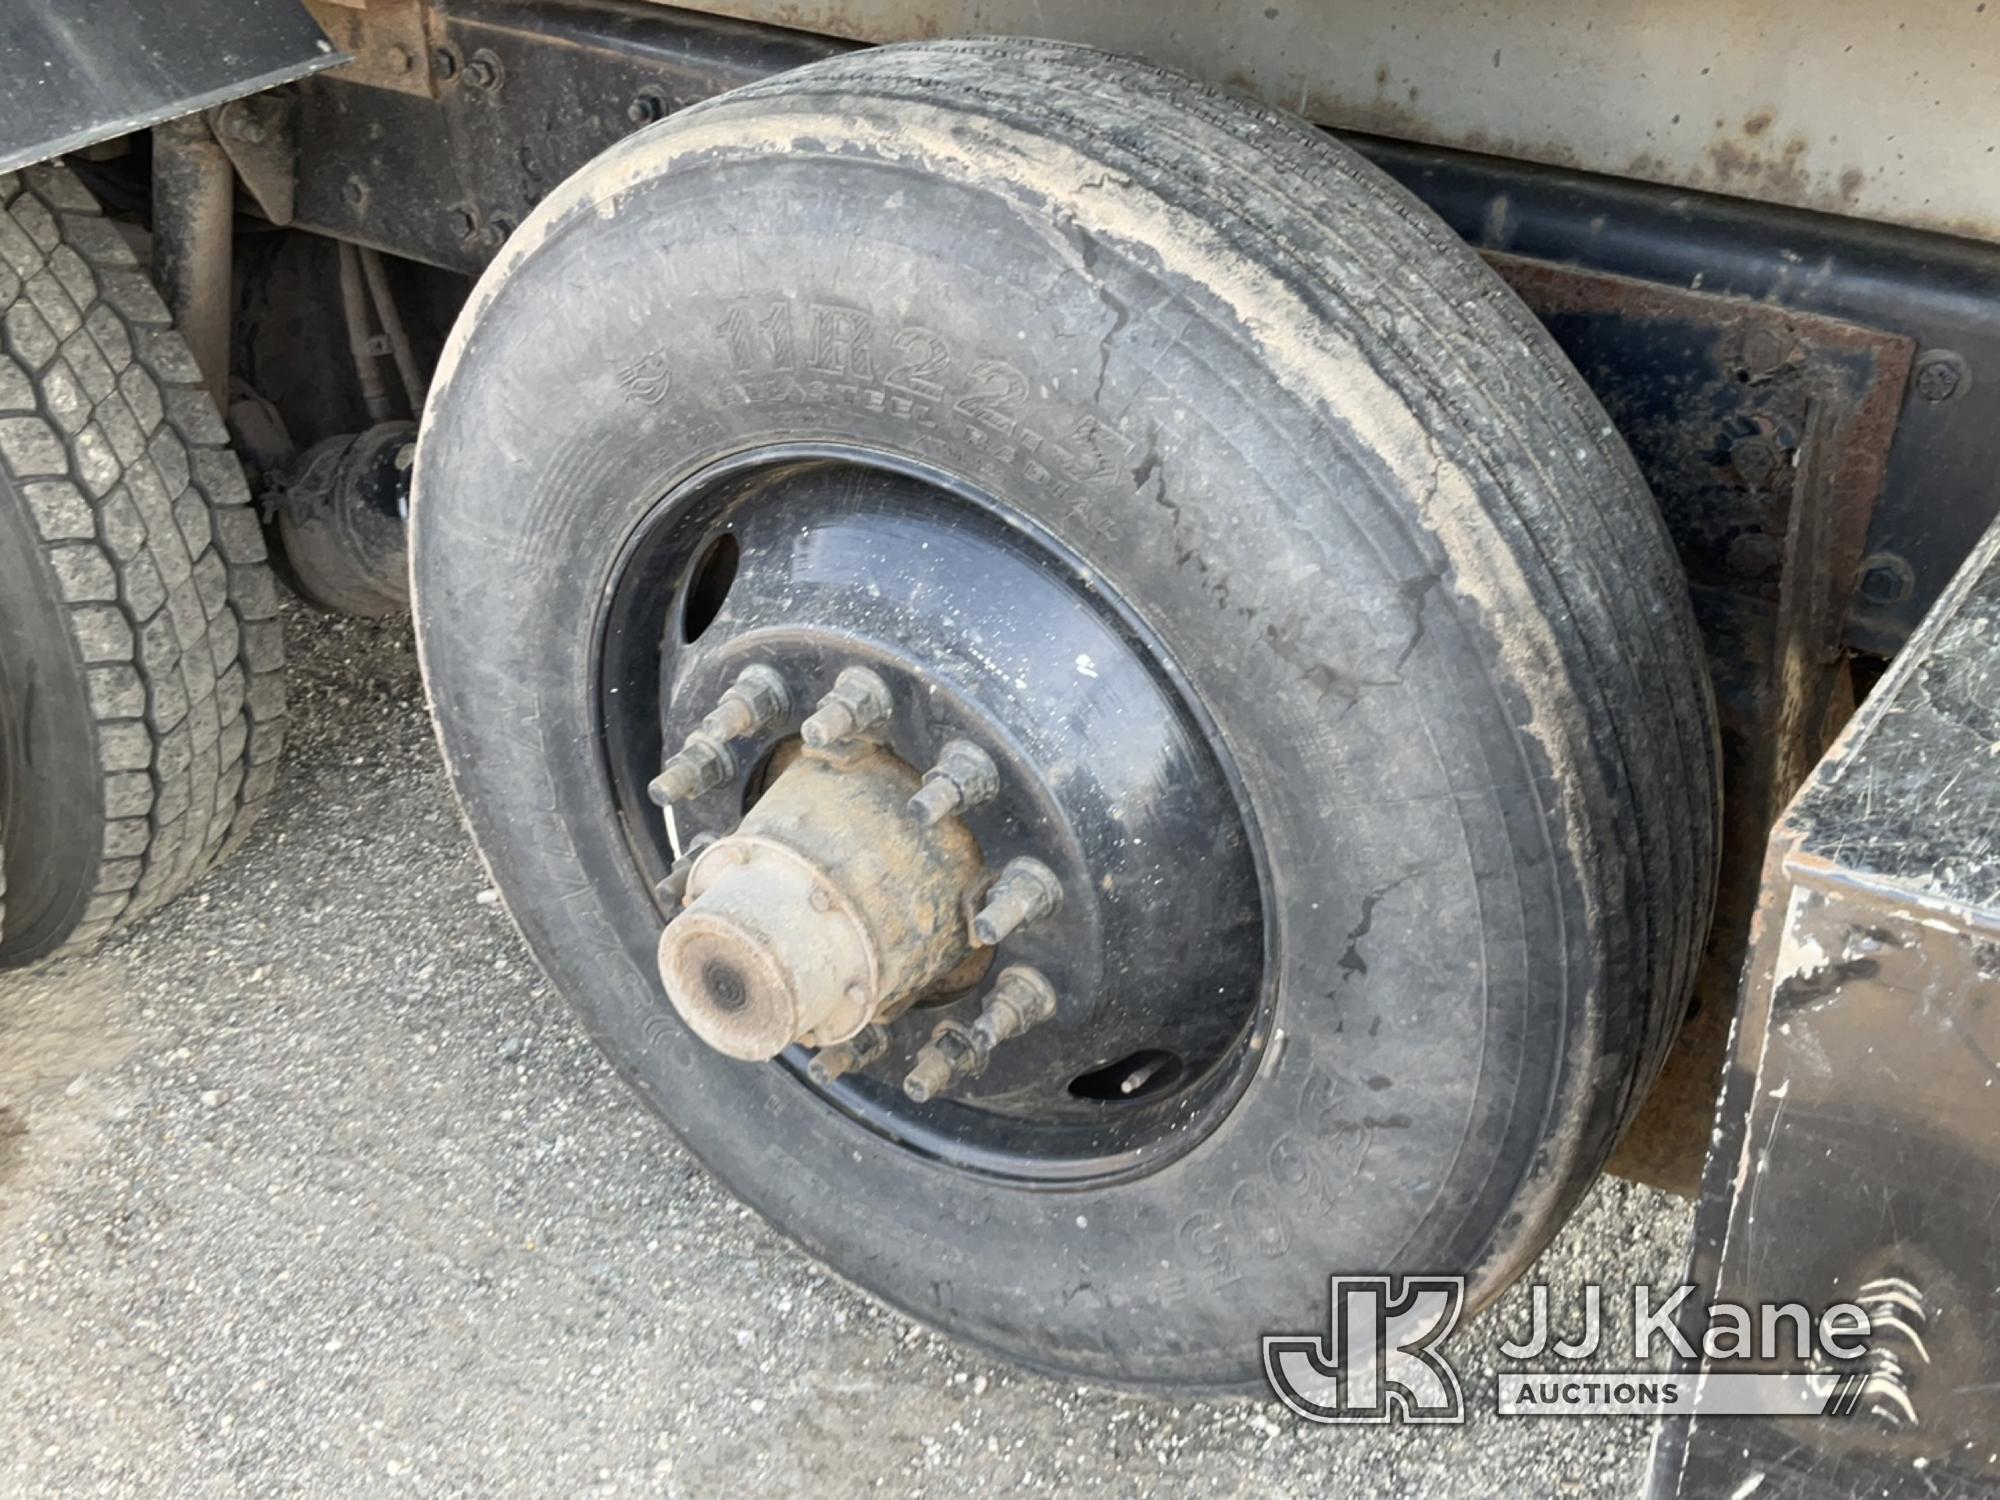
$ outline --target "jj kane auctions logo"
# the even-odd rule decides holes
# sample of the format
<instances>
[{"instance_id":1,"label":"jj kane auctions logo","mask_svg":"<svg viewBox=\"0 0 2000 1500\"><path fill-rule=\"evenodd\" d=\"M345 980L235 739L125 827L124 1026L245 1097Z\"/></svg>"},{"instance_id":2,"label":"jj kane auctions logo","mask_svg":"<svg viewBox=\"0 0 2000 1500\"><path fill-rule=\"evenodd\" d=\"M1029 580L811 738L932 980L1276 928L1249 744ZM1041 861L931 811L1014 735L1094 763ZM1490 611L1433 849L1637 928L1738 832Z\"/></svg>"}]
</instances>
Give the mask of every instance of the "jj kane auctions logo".
<instances>
[{"instance_id":1,"label":"jj kane auctions logo","mask_svg":"<svg viewBox=\"0 0 2000 1500\"><path fill-rule=\"evenodd\" d=\"M1863 1286L1856 1301L1833 1303L1816 1314L1802 1302L1692 1305L1698 1288L1685 1283L1664 1294L1645 1284L1631 1290L1631 1369L1580 1368L1606 1351L1602 1288L1586 1285L1574 1337L1559 1337L1553 1326L1547 1285L1530 1287L1530 1324L1525 1337L1502 1339L1498 1351L1511 1361L1561 1360L1562 1367L1522 1369L1497 1376L1497 1408L1501 1415L1848 1415L1867 1404L1894 1420L1916 1421L1898 1361L1871 1358L1870 1336L1880 1327L1906 1328L1921 1349L1922 1300L1908 1283L1892 1277ZM1264 1369L1274 1392L1295 1414L1317 1423L1458 1423L1466 1416L1462 1384L1443 1348L1465 1310L1465 1278L1446 1276L1336 1275L1329 1280L1329 1322L1325 1332L1265 1336ZM1675 1374L1648 1368L1670 1351L1688 1366Z\"/></svg>"}]
</instances>

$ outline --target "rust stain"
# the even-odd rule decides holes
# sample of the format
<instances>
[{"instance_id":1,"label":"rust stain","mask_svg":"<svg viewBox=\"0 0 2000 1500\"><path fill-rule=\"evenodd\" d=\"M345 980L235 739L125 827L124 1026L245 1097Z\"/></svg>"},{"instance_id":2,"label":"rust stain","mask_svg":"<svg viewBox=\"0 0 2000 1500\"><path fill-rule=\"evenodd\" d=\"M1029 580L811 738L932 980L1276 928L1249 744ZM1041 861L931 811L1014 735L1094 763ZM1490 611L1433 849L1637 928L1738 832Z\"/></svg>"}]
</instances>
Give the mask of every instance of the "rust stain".
<instances>
[{"instance_id":1,"label":"rust stain","mask_svg":"<svg viewBox=\"0 0 2000 1500\"><path fill-rule=\"evenodd\" d=\"M694 9L859 41L884 42L989 32L1018 34L1054 33L1134 51L1213 79L1226 71L1228 85L1323 126L1590 172L1613 172L1675 188L1721 193L1851 217L1868 217L1976 239L2000 241L2000 220L1928 201L1885 214L1871 207L1871 197L1898 198L1893 168L1870 169L1853 159L1810 165L1814 152L1832 158L1837 138L1798 134L1774 150L1781 114L1776 104L1760 104L1735 119L1712 114L1713 140L1638 151L1622 169L1587 142L1542 136L1440 124L1437 87L1428 96L1386 56L1343 87L1326 77L1336 66L1314 38L1302 38L1297 52L1272 53L1244 43L1225 27L1235 8L1216 4L1185 28L1115 24L1089 18L1092 7L1031 9L1019 0L877 0L680 0ZM1480 66L1521 65L1495 51L1478 55ZM1384 36L1392 58L1400 39ZM1445 113L1463 115L1454 103Z\"/></svg>"},{"instance_id":2,"label":"rust stain","mask_svg":"<svg viewBox=\"0 0 2000 1500\"><path fill-rule=\"evenodd\" d=\"M1846 216L1853 214L1868 180L1866 171L1850 163L1829 172L1812 166L1812 143L1801 134L1774 142L1775 114L1762 110L1735 127L1726 120L1716 120L1717 134L1704 151L1686 163L1668 159L1653 150L1638 152L1615 171L1636 180L1778 203ZM1482 131L1440 132L1417 105L1421 91L1413 86L1397 87L1386 64L1376 68L1377 92L1359 102L1312 90L1286 101L1276 101L1257 79L1239 69L1226 79L1230 86L1289 108L1325 126L1580 171L1604 171L1603 164L1585 162L1575 151L1553 143L1509 137ZM1957 221L1936 226L1945 232L1977 238L1995 238L1993 227L1976 221Z\"/></svg>"}]
</instances>

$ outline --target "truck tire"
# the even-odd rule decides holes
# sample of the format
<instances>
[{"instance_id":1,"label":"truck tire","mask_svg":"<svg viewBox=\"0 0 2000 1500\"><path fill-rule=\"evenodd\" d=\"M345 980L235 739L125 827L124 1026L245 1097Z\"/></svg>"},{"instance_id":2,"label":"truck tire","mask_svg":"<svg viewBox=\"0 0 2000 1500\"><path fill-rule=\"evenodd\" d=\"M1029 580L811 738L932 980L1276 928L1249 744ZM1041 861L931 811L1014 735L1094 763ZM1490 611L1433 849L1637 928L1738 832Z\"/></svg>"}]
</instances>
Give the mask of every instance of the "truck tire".
<instances>
[{"instance_id":1,"label":"truck tire","mask_svg":"<svg viewBox=\"0 0 2000 1500\"><path fill-rule=\"evenodd\" d=\"M77 178L58 164L0 177L0 839L7 895L0 968L83 950L186 889L246 835L274 781L284 719L283 654L274 584L240 470L192 357L132 252Z\"/></svg>"},{"instance_id":2,"label":"truck tire","mask_svg":"<svg viewBox=\"0 0 2000 1500\"><path fill-rule=\"evenodd\" d=\"M1259 1388L1262 1333L1326 1332L1331 1272L1457 1273L1480 1303L1524 1271L1590 1183L1651 1080L1683 1010L1710 912L1718 823L1715 713L1683 579L1654 502L1603 412L1521 302L1416 201L1339 144L1293 118L1148 65L1061 43L975 39L863 51L741 89L629 137L550 195L488 269L450 339L428 409L413 502L414 618L446 763L480 849L528 942L622 1073L731 1189L839 1271L908 1312L1028 1366L1141 1390ZM669 839L645 783L741 662L786 659L803 638L786 732L841 662L865 656L897 702L884 734L915 774L945 730L990 714L1000 790L1075 819L1087 870L1021 951L1051 974L1074 946L1103 958L1073 1009L1005 1044L958 1097L895 1084L930 1013L895 1022L886 1060L827 1083L797 1046L763 1064L712 1052L664 998L654 952L673 910L672 851L758 794L755 766L678 806ZM965 814L984 846L1033 839L1057 814L989 814ZM1152 1038L1213 1014L1229 1020L1216 1051L1186 1057ZM1074 1076L1000 1072L1070 1051ZM1247 981L1209 983L1226 954Z\"/></svg>"}]
</instances>

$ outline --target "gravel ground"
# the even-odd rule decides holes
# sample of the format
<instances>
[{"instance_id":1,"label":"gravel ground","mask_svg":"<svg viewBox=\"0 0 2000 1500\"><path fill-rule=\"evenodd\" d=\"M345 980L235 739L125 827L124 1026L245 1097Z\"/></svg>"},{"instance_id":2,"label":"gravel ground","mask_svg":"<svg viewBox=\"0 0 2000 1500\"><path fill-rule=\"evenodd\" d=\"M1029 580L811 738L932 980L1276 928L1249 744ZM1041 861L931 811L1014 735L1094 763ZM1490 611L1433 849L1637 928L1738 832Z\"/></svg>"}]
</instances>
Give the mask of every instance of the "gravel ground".
<instances>
[{"instance_id":1,"label":"gravel ground","mask_svg":"<svg viewBox=\"0 0 2000 1500\"><path fill-rule=\"evenodd\" d=\"M1491 1415L1491 1365L1473 1353L1527 1322L1517 1296L1454 1338L1474 1415L1464 1428L1391 1430L1310 1428L1271 1403L1143 1401L1021 1374L910 1322L837 1281L724 1193L618 1083L541 977L485 885L439 769L407 629L293 614L293 743L275 812L230 867L159 918L92 959L0 983L0 1491L10 1495L871 1494L1630 1496L1640 1493L1650 1432L1641 1422L1502 1420ZM1560 1300L1580 1280L1678 1279L1689 1206L1656 1192L1607 1179L1540 1265Z\"/></svg>"}]
</instances>

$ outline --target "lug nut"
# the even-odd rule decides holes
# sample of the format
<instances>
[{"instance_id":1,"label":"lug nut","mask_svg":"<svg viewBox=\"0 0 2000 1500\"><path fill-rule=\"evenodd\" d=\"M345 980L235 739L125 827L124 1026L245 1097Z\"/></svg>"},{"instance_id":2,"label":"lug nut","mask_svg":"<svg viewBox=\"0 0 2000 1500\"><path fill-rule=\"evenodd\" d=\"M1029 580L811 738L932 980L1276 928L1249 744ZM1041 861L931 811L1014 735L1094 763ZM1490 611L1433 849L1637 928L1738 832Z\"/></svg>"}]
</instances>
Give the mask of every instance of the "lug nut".
<instances>
[{"instance_id":1,"label":"lug nut","mask_svg":"<svg viewBox=\"0 0 2000 1500\"><path fill-rule=\"evenodd\" d=\"M984 1073L995 1047L1054 1017L1058 1000L1052 985L1038 970L1027 966L1012 966L1001 972L976 1021L969 1027L951 1019L938 1024L930 1041L918 1054L902 1085L907 1098L923 1104Z\"/></svg>"},{"instance_id":2,"label":"lug nut","mask_svg":"<svg viewBox=\"0 0 2000 1500\"><path fill-rule=\"evenodd\" d=\"M906 808L921 827L930 828L952 812L962 812L997 795L999 774L990 756L969 741L954 738L943 746L937 763L924 773L920 790L910 798Z\"/></svg>"},{"instance_id":3,"label":"lug nut","mask_svg":"<svg viewBox=\"0 0 2000 1500\"><path fill-rule=\"evenodd\" d=\"M702 723L702 729L709 737L722 741L745 737L765 729L789 715L790 695L782 676L768 665L754 664L743 669Z\"/></svg>"},{"instance_id":4,"label":"lug nut","mask_svg":"<svg viewBox=\"0 0 2000 1500\"><path fill-rule=\"evenodd\" d=\"M807 1066L808 1077L815 1084L823 1087L852 1071L870 1065L887 1052L889 1039L888 1030L880 1025L870 1025L848 1041L817 1049Z\"/></svg>"},{"instance_id":5,"label":"lug nut","mask_svg":"<svg viewBox=\"0 0 2000 1500\"><path fill-rule=\"evenodd\" d=\"M736 774L735 760L727 748L705 738L697 731L679 752L667 759L660 774L648 786L648 794L654 802L662 806L691 798L721 785Z\"/></svg>"},{"instance_id":6,"label":"lug nut","mask_svg":"<svg viewBox=\"0 0 2000 1500\"><path fill-rule=\"evenodd\" d=\"M945 1021L935 1027L931 1041L919 1053L903 1082L903 1092L913 1103L924 1104L950 1091L961 1081L978 1076L984 1065L974 1046L971 1030L954 1021Z\"/></svg>"},{"instance_id":7,"label":"lug nut","mask_svg":"<svg viewBox=\"0 0 2000 1500\"><path fill-rule=\"evenodd\" d=\"M806 744L815 749L826 749L867 731L886 721L893 712L893 701L888 688L879 676L867 668L849 667L840 671L832 690L822 697L814 713L801 726L801 735Z\"/></svg>"},{"instance_id":8,"label":"lug nut","mask_svg":"<svg viewBox=\"0 0 2000 1500\"><path fill-rule=\"evenodd\" d=\"M737 768L727 742L754 734L790 715L790 696L782 676L766 664L755 664L744 668L676 754L668 758L647 791L659 805L685 800L721 785L735 776Z\"/></svg>"},{"instance_id":9,"label":"lug nut","mask_svg":"<svg viewBox=\"0 0 2000 1500\"><path fill-rule=\"evenodd\" d=\"M1051 914L1060 904L1063 895L1059 879L1048 866L1030 857L1017 857L1007 863L971 923L972 937L980 946L993 947L1021 926Z\"/></svg>"},{"instance_id":10,"label":"lug nut","mask_svg":"<svg viewBox=\"0 0 2000 1500\"><path fill-rule=\"evenodd\" d=\"M665 877L654 886L655 895L663 901L678 903L684 898L689 876L696 861L702 852L717 840L713 832L703 832L694 836L680 856L674 861Z\"/></svg>"}]
</instances>

